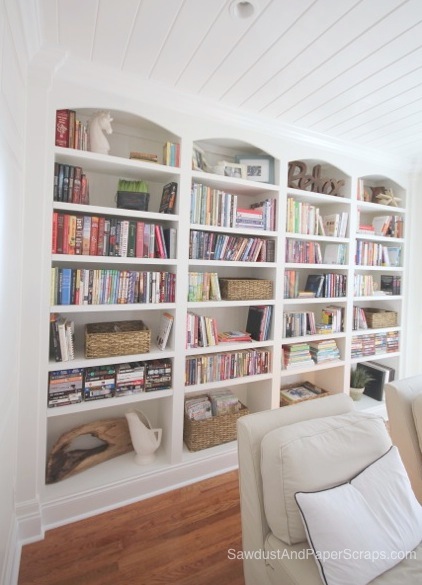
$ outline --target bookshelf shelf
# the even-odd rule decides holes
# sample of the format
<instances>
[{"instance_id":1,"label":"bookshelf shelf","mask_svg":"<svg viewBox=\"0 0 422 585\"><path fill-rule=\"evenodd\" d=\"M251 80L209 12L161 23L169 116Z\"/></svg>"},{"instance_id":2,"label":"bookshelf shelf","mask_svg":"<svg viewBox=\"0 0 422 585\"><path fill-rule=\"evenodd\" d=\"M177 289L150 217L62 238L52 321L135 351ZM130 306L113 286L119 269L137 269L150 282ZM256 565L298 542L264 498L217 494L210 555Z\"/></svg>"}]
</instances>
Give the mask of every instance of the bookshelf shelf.
<instances>
[{"instance_id":1,"label":"bookshelf shelf","mask_svg":"<svg viewBox=\"0 0 422 585\"><path fill-rule=\"evenodd\" d=\"M146 211L141 211L118 208L112 208L104 206L94 205L85 205L72 203L58 202L53 202L53 209L59 211L65 211L71 213L77 213L93 215L114 216L129 218L143 219L149 222L155 221L165 223L165 222L178 223L179 221L179 216L172 214L168 214Z\"/></svg>"},{"instance_id":2,"label":"bookshelf shelf","mask_svg":"<svg viewBox=\"0 0 422 585\"><path fill-rule=\"evenodd\" d=\"M106 304L84 305L54 305L50 307L50 313L103 313L114 312L155 311L175 310L175 303L143 303L131 304Z\"/></svg>"},{"instance_id":3,"label":"bookshelf shelf","mask_svg":"<svg viewBox=\"0 0 422 585\"><path fill-rule=\"evenodd\" d=\"M112 408L118 406L124 406L129 405L133 406L146 401L163 399L173 396L173 390L160 390L162 391L150 392L144 392L128 396L116 397L101 400L97 400L70 405L51 408L47 408L47 417L50 418L70 415L71 414L75 414Z\"/></svg>"},{"instance_id":4,"label":"bookshelf shelf","mask_svg":"<svg viewBox=\"0 0 422 585\"><path fill-rule=\"evenodd\" d=\"M66 264L73 264L77 265L84 264L88 264L120 266L161 266L171 266L177 264L177 260L173 259L149 258L122 257L112 256L101 256L79 255L53 254L51 258L53 265Z\"/></svg>"}]
</instances>

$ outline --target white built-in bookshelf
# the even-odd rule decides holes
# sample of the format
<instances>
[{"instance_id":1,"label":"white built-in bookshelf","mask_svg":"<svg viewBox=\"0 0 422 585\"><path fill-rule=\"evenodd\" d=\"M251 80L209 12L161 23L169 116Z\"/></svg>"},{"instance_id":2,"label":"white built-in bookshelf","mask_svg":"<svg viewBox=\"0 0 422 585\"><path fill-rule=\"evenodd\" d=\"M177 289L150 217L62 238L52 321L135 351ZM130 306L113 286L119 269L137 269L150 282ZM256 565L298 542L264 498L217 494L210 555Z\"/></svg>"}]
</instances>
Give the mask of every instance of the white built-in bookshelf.
<instances>
[{"instance_id":1,"label":"white built-in bookshelf","mask_svg":"<svg viewBox=\"0 0 422 585\"><path fill-rule=\"evenodd\" d=\"M280 407L280 386L309 381L331 392L348 392L350 370L359 361L375 361L393 367L399 376L401 349L401 317L403 310L404 267L406 232L406 189L385 174L370 175L354 161L348 170L346 158L342 167L320 156L309 157L309 145L299 159L297 145L293 157L283 148L251 144L241 137L215 139L211 134L181 136L141 117L113 110L113 134L108 137L112 148L108 155L54 146L54 163L81 166L89 179L90 205L83 205L51 200L51 212L94 215L154 223L176 230L176 251L174 259L50 254L50 268L164 271L176 275L174 302L110 304L50 304L50 314L61 314L74 322L75 359L67 362L48 361L45 365L45 380L52 371L166 358L172 362L172 383L169 389L48 408L45 386L45 457L39 467L44 469L50 449L61 434L84 423L122 416L133 407L146 413L154 428L163 428L163 439L155 462L144 466L135 465L132 454L126 454L49 485L40 484L43 499L48 505L47 523L64 520L67 513L60 502L78 500L82 514L92 513L100 508L140 497L237 466L237 447L234 442L191 453L183 443L183 414L185 397L228 386L252 413ZM275 200L271 230L193 219L191 205L192 185L236 196L237 208L247 208L267 199ZM86 324L141 319L151 331L151 350L143 354L88 359L84 357L84 332ZM220 344L201 347L186 347L186 326L188 312L216 320L218 331L245 330L249 306L272 306L271 324L267 340ZM217 273L220 279L259 279L272 281L272 298L247 300L213 299L201 301L188 299L190 273ZM189 382L187 363L201 356L206 364L229 352L243 352L247 350L269 354L267 371L215 380ZM192 235L205 234L209 239L221 236L271 240L269 256L252 261L192 257ZM298 159L304 163L308 173L321 164L321 176L343 182L332 195L330 186L322 194L287 184L289 164ZM288 366L285 349L292 344L317 342L333 339L338 350L337 359ZM119 178L147 181L150 194L149 211L116 209L115 197ZM241 159L260 160L273 162L271 182L257 180L254 176L239 178L214 172L221 160L234 165ZM335 331L318 330L297 335L286 330L287 315L312 314L317 326L334 305L341 316ZM402 250L397 266L355 264L359 244L366 246L394 247ZM356 310L376 308L398 313L397 325L368 330L356 325ZM400 236L361 232L358 226L372 224L374 217L393 215L401 220ZM364 186L390 188L400 199L397 207L362 200L358 190ZM175 214L158 213L163 186L171 181L178 184ZM164 352L156 346L155 337L164 310L175 318L169 340ZM301 296L310 275L322 275L332 284L320 297ZM162 164L162 147L167 141L180 145L180 167ZM380 281L384 276L402 277L400 293L384 295ZM128 159L131 150L158 154L158 163ZM206 161L206 170L192 169L192 149L200 150ZM294 253L319 248L320 260L302 261ZM79 109L76 115L85 122L96 109ZM342 218L343 226L333 233L329 232L332 218ZM400 344L392 349L381 343L396 334ZM373 354L362 347L369 334L373 339ZM369 398L360 408L376 409L381 405ZM360 278L366 279L367 289L355 289ZM91 499L101 493L104 501L99 506ZM55 170L51 165L51 185Z\"/></svg>"}]
</instances>

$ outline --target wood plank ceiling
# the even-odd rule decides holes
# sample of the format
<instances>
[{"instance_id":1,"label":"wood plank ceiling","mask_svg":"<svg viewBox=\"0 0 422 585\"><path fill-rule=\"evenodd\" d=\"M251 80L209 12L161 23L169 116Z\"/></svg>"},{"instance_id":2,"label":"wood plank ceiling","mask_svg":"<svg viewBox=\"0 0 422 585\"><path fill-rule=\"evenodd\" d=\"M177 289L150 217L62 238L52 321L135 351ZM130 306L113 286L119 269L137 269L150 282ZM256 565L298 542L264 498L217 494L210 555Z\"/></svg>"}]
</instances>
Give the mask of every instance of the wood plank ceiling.
<instances>
[{"instance_id":1,"label":"wood plank ceiling","mask_svg":"<svg viewBox=\"0 0 422 585\"><path fill-rule=\"evenodd\" d=\"M42 40L68 50L71 56L113 68L152 82L248 113L402 156L418 159L422 150L422 0L250 0L251 6L244 2L229 0L38 0ZM236 17L234 13L253 9L251 18Z\"/></svg>"}]
</instances>

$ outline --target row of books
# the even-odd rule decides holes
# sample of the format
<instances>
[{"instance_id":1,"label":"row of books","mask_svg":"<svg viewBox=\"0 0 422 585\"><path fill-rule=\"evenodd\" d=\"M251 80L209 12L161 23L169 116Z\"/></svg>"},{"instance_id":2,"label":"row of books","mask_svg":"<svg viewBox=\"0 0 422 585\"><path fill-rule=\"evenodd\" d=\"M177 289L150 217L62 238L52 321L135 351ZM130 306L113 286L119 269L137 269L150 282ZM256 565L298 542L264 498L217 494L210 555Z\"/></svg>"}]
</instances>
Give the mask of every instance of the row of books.
<instances>
[{"instance_id":1,"label":"row of books","mask_svg":"<svg viewBox=\"0 0 422 585\"><path fill-rule=\"evenodd\" d=\"M168 359L160 359L141 362L135 362L113 365L88 367L54 371L49 373L48 396L48 407L58 407L88 401L125 396L143 392L159 391L171 388L172 380L172 362Z\"/></svg>"},{"instance_id":2,"label":"row of books","mask_svg":"<svg viewBox=\"0 0 422 585\"><path fill-rule=\"evenodd\" d=\"M83 171L82 167L59 163L55 162L54 175L53 201L66 202L78 204L89 204L89 182L87 176Z\"/></svg>"},{"instance_id":3,"label":"row of books","mask_svg":"<svg viewBox=\"0 0 422 585\"><path fill-rule=\"evenodd\" d=\"M323 260L320 244L317 242L292 239L287 239L285 251L285 262L292 263L322 264Z\"/></svg>"},{"instance_id":4,"label":"row of books","mask_svg":"<svg viewBox=\"0 0 422 585\"><path fill-rule=\"evenodd\" d=\"M360 216L358 211L358 217L359 225L358 232L360 233L371 234L379 236L401 238L403 237L404 233L403 227L404 223L403 217L399 215L386 215L373 217L371 223L365 224L360 223Z\"/></svg>"},{"instance_id":5,"label":"row of books","mask_svg":"<svg viewBox=\"0 0 422 585\"><path fill-rule=\"evenodd\" d=\"M303 201L298 201L291 197L288 197L287 204L286 227L286 232L310 235L317 235L335 237L346 237L346 233L348 220L348 212L343 212L325 215L322 215L320 209L314 205Z\"/></svg>"},{"instance_id":6,"label":"row of books","mask_svg":"<svg viewBox=\"0 0 422 585\"><path fill-rule=\"evenodd\" d=\"M396 267L400 266L401 258L401 247L397 246L385 246L379 243L360 240L358 240L356 247L355 264L363 266L389 266Z\"/></svg>"},{"instance_id":7,"label":"row of books","mask_svg":"<svg viewBox=\"0 0 422 585\"><path fill-rule=\"evenodd\" d=\"M188 302L199 302L211 300L221 300L221 294L218 276L218 273L213 273L189 272L188 277Z\"/></svg>"},{"instance_id":8,"label":"row of books","mask_svg":"<svg viewBox=\"0 0 422 585\"><path fill-rule=\"evenodd\" d=\"M218 189L215 189L203 184L193 183L191 194L190 223L195 224L208 225L226 227L242 227L254 229L271 230L275 230L276 220L276 199L266 199L252 204L247 208L238 206L238 196Z\"/></svg>"},{"instance_id":9,"label":"row of books","mask_svg":"<svg viewBox=\"0 0 422 585\"><path fill-rule=\"evenodd\" d=\"M74 321L73 321L55 313L50 314L50 358L58 362L73 360L75 356L74 345Z\"/></svg>"},{"instance_id":10,"label":"row of books","mask_svg":"<svg viewBox=\"0 0 422 585\"><path fill-rule=\"evenodd\" d=\"M191 356L186 359L185 376L185 385L188 386L212 382L216 382L250 376L270 373L272 366L272 352L265 349L251 349L228 352L195 356Z\"/></svg>"},{"instance_id":11,"label":"row of books","mask_svg":"<svg viewBox=\"0 0 422 585\"><path fill-rule=\"evenodd\" d=\"M214 346L218 344L218 338L217 323L216 319L208 316L200 315L188 310L186 322L186 348L188 349L192 348Z\"/></svg>"},{"instance_id":12,"label":"row of books","mask_svg":"<svg viewBox=\"0 0 422 585\"><path fill-rule=\"evenodd\" d=\"M351 357L355 358L374 355L379 355L399 351L399 331L390 331L388 332L370 333L352 337L352 342Z\"/></svg>"},{"instance_id":13,"label":"row of books","mask_svg":"<svg viewBox=\"0 0 422 585\"><path fill-rule=\"evenodd\" d=\"M208 316L198 314L191 311L187 312L187 319L186 348L191 348L215 346L221 343L236 342L264 341L269 340L272 311L272 305L265 306L249 306L245 331L227 331L219 333L216 319Z\"/></svg>"},{"instance_id":14,"label":"row of books","mask_svg":"<svg viewBox=\"0 0 422 585\"><path fill-rule=\"evenodd\" d=\"M63 213L55 211L53 215L52 238L52 254L60 254L147 258L176 258L176 228L163 228L160 224L150 223L134 220L127 220L116 217L104 217Z\"/></svg>"},{"instance_id":15,"label":"row of books","mask_svg":"<svg viewBox=\"0 0 422 585\"><path fill-rule=\"evenodd\" d=\"M287 370L297 368L310 367L328 361L340 360L340 352L334 339L324 339L324 340L286 344L282 346L282 367Z\"/></svg>"},{"instance_id":16,"label":"row of books","mask_svg":"<svg viewBox=\"0 0 422 585\"><path fill-rule=\"evenodd\" d=\"M180 167L180 144L171 142L170 141L166 141L163 147L163 164L169 166L176 167Z\"/></svg>"},{"instance_id":17,"label":"row of books","mask_svg":"<svg viewBox=\"0 0 422 585\"><path fill-rule=\"evenodd\" d=\"M206 232L195 230L190 230L189 255L190 259L216 260L250 262L274 262L275 254L275 241L264 238L233 236L211 232Z\"/></svg>"},{"instance_id":18,"label":"row of books","mask_svg":"<svg viewBox=\"0 0 422 585\"><path fill-rule=\"evenodd\" d=\"M61 109L56 111L55 144L60 147L71 148L88 151L88 132L87 125L78 120L74 110L66 109Z\"/></svg>"},{"instance_id":19,"label":"row of books","mask_svg":"<svg viewBox=\"0 0 422 585\"><path fill-rule=\"evenodd\" d=\"M321 310L320 320L316 321L314 311L290 312L283 313L283 337L298 337L307 335L322 334L324 333L329 334L340 332L343 330L343 324L344 308L339 306L329 305Z\"/></svg>"},{"instance_id":20,"label":"row of books","mask_svg":"<svg viewBox=\"0 0 422 585\"><path fill-rule=\"evenodd\" d=\"M191 420L204 420L216 416L235 413L240 410L241 405L236 395L228 388L219 389L211 390L207 393L208 394L185 399L185 415Z\"/></svg>"},{"instance_id":21,"label":"row of books","mask_svg":"<svg viewBox=\"0 0 422 585\"><path fill-rule=\"evenodd\" d=\"M175 293L176 275L170 272L117 270L109 269L78 269L58 267L53 267L51 271L51 282L50 295L51 305L85 305L155 303L167 303L175 302Z\"/></svg>"}]
</instances>

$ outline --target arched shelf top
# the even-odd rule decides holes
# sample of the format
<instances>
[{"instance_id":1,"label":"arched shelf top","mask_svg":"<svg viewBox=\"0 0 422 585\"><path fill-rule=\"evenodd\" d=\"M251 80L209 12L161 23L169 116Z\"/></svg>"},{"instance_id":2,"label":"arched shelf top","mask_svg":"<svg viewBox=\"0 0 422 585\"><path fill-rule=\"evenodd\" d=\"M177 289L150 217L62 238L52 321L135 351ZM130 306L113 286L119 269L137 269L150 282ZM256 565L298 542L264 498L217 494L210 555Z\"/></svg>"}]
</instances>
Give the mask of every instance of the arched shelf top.
<instances>
[{"instance_id":1,"label":"arched shelf top","mask_svg":"<svg viewBox=\"0 0 422 585\"><path fill-rule=\"evenodd\" d=\"M288 166L288 188L346 198L351 198L351 177L341 169L330 163L324 160L318 159L298 159L289 161Z\"/></svg>"},{"instance_id":2,"label":"arched shelf top","mask_svg":"<svg viewBox=\"0 0 422 585\"><path fill-rule=\"evenodd\" d=\"M392 179L384 175L377 175L366 175L359 178L358 183L358 187L357 200L366 203L377 204L391 207L391 209L398 208L406 208L406 191L404 187Z\"/></svg>"},{"instance_id":3,"label":"arched shelf top","mask_svg":"<svg viewBox=\"0 0 422 585\"><path fill-rule=\"evenodd\" d=\"M223 137L221 138L214 138L198 139L193 141L192 165L194 169L216 174L262 183L279 184L279 162L269 153L250 143L237 139Z\"/></svg>"},{"instance_id":4,"label":"arched shelf top","mask_svg":"<svg viewBox=\"0 0 422 585\"><path fill-rule=\"evenodd\" d=\"M180 150L181 138L166 128L149 119L128 111L104 108L79 107L72 110L72 107L66 106L67 109L76 112L76 119L84 125L88 125L90 119L97 113L103 111L109 113L112 119L112 133L107 135L107 139L110 145L110 150L109 154L124 158L129 158L131 152L143 153L156 155L158 163L166 164L164 158L164 144L169 143L177 145Z\"/></svg>"}]
</instances>

